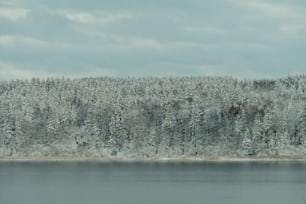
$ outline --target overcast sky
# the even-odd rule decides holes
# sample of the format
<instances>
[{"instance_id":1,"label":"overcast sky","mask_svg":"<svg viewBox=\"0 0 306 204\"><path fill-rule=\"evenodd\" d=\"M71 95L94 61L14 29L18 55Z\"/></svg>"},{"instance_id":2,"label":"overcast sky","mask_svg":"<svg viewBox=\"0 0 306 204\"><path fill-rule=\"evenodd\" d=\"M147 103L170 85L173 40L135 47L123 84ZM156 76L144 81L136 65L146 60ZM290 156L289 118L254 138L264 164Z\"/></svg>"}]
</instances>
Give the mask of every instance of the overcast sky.
<instances>
[{"instance_id":1,"label":"overcast sky","mask_svg":"<svg viewBox=\"0 0 306 204\"><path fill-rule=\"evenodd\" d=\"M0 0L0 80L23 78L66 76L64 77L101 76L162 76L229 75L241 78L273 78L297 74L306 73L306 0L300 0L153 0L27 0Z\"/></svg>"}]
</instances>

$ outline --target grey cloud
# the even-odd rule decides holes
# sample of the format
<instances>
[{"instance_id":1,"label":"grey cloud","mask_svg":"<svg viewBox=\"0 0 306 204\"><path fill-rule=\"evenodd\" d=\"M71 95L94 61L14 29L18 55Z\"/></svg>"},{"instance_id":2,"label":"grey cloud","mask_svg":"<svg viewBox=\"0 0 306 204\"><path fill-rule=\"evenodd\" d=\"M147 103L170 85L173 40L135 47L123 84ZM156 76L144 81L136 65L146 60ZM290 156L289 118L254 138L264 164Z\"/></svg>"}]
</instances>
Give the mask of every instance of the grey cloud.
<instances>
[{"instance_id":1,"label":"grey cloud","mask_svg":"<svg viewBox=\"0 0 306 204\"><path fill-rule=\"evenodd\" d=\"M231 75L241 77L279 77L294 73L305 73L306 31L304 14L306 3L298 0L286 1L255 0L250 3L240 0L225 0L207 1L193 0L187 1L183 0L177 1L171 0L143 1L137 0L125 1L121 0L116 2L93 0L86 1L74 0L53 1L49 0L42 0L38 2L33 0L24 0L4 7L17 8L24 8L30 11L25 18L14 21L7 18L0 18L0 44L0 61L5 62L0 65L0 71L2 79L9 65L14 65L15 70L25 70L28 76L32 71L43 74L50 75L54 74L68 76L108 75L113 76L142 76L153 75L157 76L174 75ZM286 11L281 15L276 12ZM293 11L295 16L289 16Z\"/></svg>"}]
</instances>

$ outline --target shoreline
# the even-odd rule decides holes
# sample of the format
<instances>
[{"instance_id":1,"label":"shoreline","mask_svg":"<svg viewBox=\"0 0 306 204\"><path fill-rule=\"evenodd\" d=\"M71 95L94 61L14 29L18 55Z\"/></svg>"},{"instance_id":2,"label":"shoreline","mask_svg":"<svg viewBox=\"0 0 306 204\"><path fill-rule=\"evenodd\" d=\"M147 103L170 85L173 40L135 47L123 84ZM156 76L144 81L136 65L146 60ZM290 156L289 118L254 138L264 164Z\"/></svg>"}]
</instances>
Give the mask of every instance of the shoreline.
<instances>
[{"instance_id":1,"label":"shoreline","mask_svg":"<svg viewBox=\"0 0 306 204\"><path fill-rule=\"evenodd\" d=\"M0 157L0 162L269 162L286 161L301 162L306 161L306 156L284 156L282 157L243 157L239 158L229 157L189 157L169 158L167 157L163 158L159 158L151 157L153 158L131 157Z\"/></svg>"}]
</instances>

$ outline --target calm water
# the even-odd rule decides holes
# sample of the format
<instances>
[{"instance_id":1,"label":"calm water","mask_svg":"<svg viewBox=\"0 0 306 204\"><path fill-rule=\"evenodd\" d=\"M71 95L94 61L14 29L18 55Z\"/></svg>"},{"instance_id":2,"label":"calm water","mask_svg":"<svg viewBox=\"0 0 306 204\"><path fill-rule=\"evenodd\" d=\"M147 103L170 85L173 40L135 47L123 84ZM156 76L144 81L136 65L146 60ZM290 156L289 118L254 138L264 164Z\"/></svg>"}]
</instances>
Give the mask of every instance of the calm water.
<instances>
[{"instance_id":1,"label":"calm water","mask_svg":"<svg viewBox=\"0 0 306 204\"><path fill-rule=\"evenodd\" d=\"M183 203L234 204L260 203L267 204L306 204L306 163L300 162L260 162L240 163L230 162L220 163L216 162L194 163L120 163L86 162L0 162L0 204L7 204L112 204L147 204L156 203L179 204Z\"/></svg>"}]
</instances>

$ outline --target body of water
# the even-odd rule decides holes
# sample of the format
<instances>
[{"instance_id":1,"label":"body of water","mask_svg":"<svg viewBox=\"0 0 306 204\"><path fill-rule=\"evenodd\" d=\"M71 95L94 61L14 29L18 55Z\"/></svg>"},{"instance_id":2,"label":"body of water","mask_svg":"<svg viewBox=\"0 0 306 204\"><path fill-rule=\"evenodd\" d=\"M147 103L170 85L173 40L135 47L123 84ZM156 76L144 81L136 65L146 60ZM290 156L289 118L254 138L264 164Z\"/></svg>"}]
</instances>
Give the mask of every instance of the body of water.
<instances>
[{"instance_id":1,"label":"body of water","mask_svg":"<svg viewBox=\"0 0 306 204\"><path fill-rule=\"evenodd\" d=\"M267 204L306 204L306 163L302 162L203 162L171 163L139 162L134 163L116 162L0 162L0 204L7 204L134 204L158 204L162 203L173 204L191 204L195 203L204 204L256 204L260 203Z\"/></svg>"}]
</instances>

